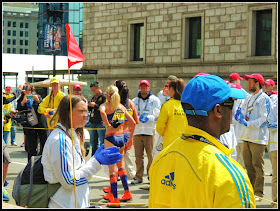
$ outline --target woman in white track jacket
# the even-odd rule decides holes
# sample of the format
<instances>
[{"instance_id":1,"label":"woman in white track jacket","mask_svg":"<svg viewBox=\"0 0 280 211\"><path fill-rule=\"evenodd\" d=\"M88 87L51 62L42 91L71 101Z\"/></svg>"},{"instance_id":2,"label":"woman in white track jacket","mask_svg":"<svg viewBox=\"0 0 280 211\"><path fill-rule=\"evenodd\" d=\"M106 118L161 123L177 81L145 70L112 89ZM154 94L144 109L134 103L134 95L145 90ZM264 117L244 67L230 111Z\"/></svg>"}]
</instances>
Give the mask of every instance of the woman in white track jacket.
<instances>
[{"instance_id":1,"label":"woman in white track jacket","mask_svg":"<svg viewBox=\"0 0 280 211\"><path fill-rule=\"evenodd\" d=\"M105 150L103 149L104 145L101 145L94 155L86 163L85 158L84 140L83 127L85 124L87 116L87 108L86 103L80 96L72 96L71 98L73 113L72 111L73 133L73 137L74 147L72 148L70 116L70 96L65 96L61 101L58 108L57 113L59 117L57 128L52 131L47 140L43 150L42 159L43 171L45 180L51 184L60 182L61 186L58 190L50 199L48 207L53 208L75 208L74 177L74 169L75 167L76 190L76 194L77 208L85 208L90 206L88 179L89 181L92 176L100 170L101 164L110 165L120 161L118 160L122 157L119 153L115 153L120 149L117 147L108 148ZM73 163L73 153L74 155L74 166Z\"/></svg>"}]
</instances>

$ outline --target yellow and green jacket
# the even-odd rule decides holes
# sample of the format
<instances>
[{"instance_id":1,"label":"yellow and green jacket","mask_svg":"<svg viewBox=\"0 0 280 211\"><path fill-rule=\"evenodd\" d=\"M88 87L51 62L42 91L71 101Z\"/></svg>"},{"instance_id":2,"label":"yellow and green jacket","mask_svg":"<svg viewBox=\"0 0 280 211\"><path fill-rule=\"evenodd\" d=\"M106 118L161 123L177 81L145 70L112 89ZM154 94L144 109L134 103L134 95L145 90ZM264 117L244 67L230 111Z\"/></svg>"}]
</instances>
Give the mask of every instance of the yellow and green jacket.
<instances>
[{"instance_id":1,"label":"yellow and green jacket","mask_svg":"<svg viewBox=\"0 0 280 211\"><path fill-rule=\"evenodd\" d=\"M176 100L172 98L170 98L170 99L163 103L162 107L161 108L159 116L156 123L156 131L157 131L159 135L164 136L163 143L163 149L167 146L171 144L174 140L181 136L183 130L187 127L188 123L187 120L186 115L183 110L180 100Z\"/></svg>"},{"instance_id":2,"label":"yellow and green jacket","mask_svg":"<svg viewBox=\"0 0 280 211\"><path fill-rule=\"evenodd\" d=\"M229 149L224 146L215 138L206 132L194 127L188 126L183 133L183 138L178 138L161 152L155 159L151 165L149 172L150 187L149 204L149 208L255 208L254 192L246 171L236 161L229 157L233 149ZM197 135L205 138L197 140L187 136ZM209 143L206 143L208 139Z\"/></svg>"},{"instance_id":3,"label":"yellow and green jacket","mask_svg":"<svg viewBox=\"0 0 280 211\"><path fill-rule=\"evenodd\" d=\"M45 110L50 109L58 108L58 106L61 100L65 95L62 91L59 91L53 99L53 94L51 97L50 95L46 96L40 104L38 108L38 113L43 114L44 114ZM53 129L55 128L58 121L58 115L56 115L55 119L55 123L52 128L50 125L50 121L52 118L54 114L49 117L51 118L47 118L47 122L48 126L49 129Z\"/></svg>"},{"instance_id":4,"label":"yellow and green jacket","mask_svg":"<svg viewBox=\"0 0 280 211\"><path fill-rule=\"evenodd\" d=\"M4 114L9 112L9 111L13 110L13 103L11 102L12 103L4 104L3 104L2 108L3 113L2 117L3 115L3 122L4 120ZM4 126L3 131L10 131L12 123L11 118L7 121L9 122L4 123ZM14 96L13 94L8 94L10 95L3 94L3 97L10 98Z\"/></svg>"}]
</instances>

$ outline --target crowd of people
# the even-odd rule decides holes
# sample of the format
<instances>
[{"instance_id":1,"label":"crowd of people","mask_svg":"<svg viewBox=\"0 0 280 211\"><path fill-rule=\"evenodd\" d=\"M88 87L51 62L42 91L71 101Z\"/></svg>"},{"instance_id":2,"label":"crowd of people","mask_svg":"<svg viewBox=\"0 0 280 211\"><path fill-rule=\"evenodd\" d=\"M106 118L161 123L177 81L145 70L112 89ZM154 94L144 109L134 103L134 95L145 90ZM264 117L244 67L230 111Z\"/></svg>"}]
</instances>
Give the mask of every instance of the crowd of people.
<instances>
[{"instance_id":1,"label":"crowd of people","mask_svg":"<svg viewBox=\"0 0 280 211\"><path fill-rule=\"evenodd\" d=\"M93 95L92 99L85 99L80 85L74 85L72 99L61 91L58 77L50 79L51 93L43 99L36 92L35 87L26 82L11 94L11 87L7 86L3 93L3 145L5 145L5 154L3 149L3 175L7 175L9 159L7 151L8 137L11 130L11 145L16 147L14 127L11 117L16 117L19 112L28 112L32 118L22 124L25 138L25 148L28 153L28 160L33 156L42 155L45 180L50 183L60 183L61 187L50 200L49 207L70 208L74 206L73 202L69 203L73 197L74 182L76 178L78 208L89 207L89 195L88 180L100 169L100 165L108 166L107 171L110 183L104 189L104 199L109 200L108 207L120 207L120 203L134 198L128 186L142 183L145 169L150 183L149 208L173 208L177 207L206 208L231 208L238 207L251 208L256 207L256 202L261 201L264 194L264 159L265 149L268 150L272 166L272 198L273 202L272 207L277 205L277 114L278 98L277 91L273 91L276 83L271 79L266 80L259 74L245 75L244 79L237 73L230 74L228 80L206 73L198 73L186 85L183 79L170 75L162 90L156 96L152 92L149 80L140 80L137 97L130 98L129 89L125 81L117 80L103 91L98 82L90 83L90 89ZM83 130L85 126L90 130L91 158L85 162L84 135ZM119 177L124 189L123 196L118 198L117 183ZM4 188L6 181L3 177L3 200L9 201L9 197ZM134 145L135 163L131 162L129 151ZM248 93L241 86L241 81L248 80ZM144 151L145 151L149 162L144 166ZM40 150L37 146L38 137L40 141ZM70 118L70 104L73 110ZM72 153L74 153L75 166L73 162ZM128 179L132 180L129 185Z\"/></svg>"}]
</instances>

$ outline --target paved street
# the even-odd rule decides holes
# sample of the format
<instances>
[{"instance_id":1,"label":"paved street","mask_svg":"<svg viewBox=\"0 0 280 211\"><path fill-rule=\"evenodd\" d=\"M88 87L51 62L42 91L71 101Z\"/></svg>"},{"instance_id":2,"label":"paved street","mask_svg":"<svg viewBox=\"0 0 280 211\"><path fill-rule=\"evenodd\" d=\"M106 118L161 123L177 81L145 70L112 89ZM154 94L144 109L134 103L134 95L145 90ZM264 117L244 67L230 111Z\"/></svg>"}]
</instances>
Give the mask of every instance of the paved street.
<instances>
[{"instance_id":1,"label":"paved street","mask_svg":"<svg viewBox=\"0 0 280 211\"><path fill-rule=\"evenodd\" d=\"M12 163L10 163L8 171L7 180L9 184L6 188L11 198L9 204L16 204L12 196L12 192L13 182L16 177L21 169L26 165L27 161L27 153L21 145L23 141L23 132L19 131L16 135L16 142L19 146L12 146L8 142L8 147ZM103 192L102 188L109 185L109 179L103 168L89 181L89 185L91 190L90 198L92 203L91 205L97 205L103 208L106 208L106 203L107 201L103 199L104 192ZM147 208L148 206L149 190L141 189L148 186L147 174L145 176L143 183L138 185L129 185L129 187L131 191L133 196L133 200L121 204L123 208ZM271 176L265 176L265 193L264 198L272 201L271 194ZM271 172L271 165L267 152L265 155L265 172L270 175ZM270 202L263 200L257 203L257 208L271 208ZM118 183L118 191L119 197L123 194L123 189L120 180ZM131 153L131 158L133 162L135 161L134 150L132 146ZM145 166L147 163L147 158L145 155ZM86 159L89 159L90 155L88 155ZM91 149L89 153L91 155ZM131 180L129 180L129 184L130 184Z\"/></svg>"}]
</instances>

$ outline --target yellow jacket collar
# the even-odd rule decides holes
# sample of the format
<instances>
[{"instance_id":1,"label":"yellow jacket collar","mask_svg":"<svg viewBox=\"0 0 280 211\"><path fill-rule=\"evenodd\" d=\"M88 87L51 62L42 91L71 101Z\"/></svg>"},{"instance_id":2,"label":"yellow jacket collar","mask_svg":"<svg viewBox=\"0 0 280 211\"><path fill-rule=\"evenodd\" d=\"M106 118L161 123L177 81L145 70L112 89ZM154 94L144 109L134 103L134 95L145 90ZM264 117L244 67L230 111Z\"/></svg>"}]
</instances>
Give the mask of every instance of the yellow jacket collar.
<instances>
[{"instance_id":1,"label":"yellow jacket collar","mask_svg":"<svg viewBox=\"0 0 280 211\"><path fill-rule=\"evenodd\" d=\"M198 135L203 137L213 144L226 155L228 156L232 153L234 149L232 148L229 149L223 145L214 137L208 133L202 130L191 126L187 126L187 127L184 132L183 131L184 136Z\"/></svg>"}]
</instances>

